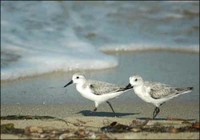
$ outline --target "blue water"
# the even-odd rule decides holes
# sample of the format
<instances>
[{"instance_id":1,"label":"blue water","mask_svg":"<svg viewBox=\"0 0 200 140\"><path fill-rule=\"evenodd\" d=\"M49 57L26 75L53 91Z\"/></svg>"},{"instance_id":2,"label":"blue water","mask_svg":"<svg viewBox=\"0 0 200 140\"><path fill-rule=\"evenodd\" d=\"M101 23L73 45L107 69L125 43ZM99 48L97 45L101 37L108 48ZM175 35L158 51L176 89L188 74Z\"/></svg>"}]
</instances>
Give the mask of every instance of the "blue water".
<instances>
[{"instance_id":1,"label":"blue water","mask_svg":"<svg viewBox=\"0 0 200 140\"><path fill-rule=\"evenodd\" d=\"M119 85L128 85L130 76L136 74L142 76L144 80L164 83L176 87L186 87L191 86L195 89L190 93L180 96L172 100L171 104L180 102L181 104L190 103L199 104L199 54L168 52L142 52L140 53L116 54L115 55L119 63L118 67L112 69L108 69L100 71L80 71L88 79L103 81ZM87 104L88 106L93 107L93 102L89 100L82 97L76 89L75 85L71 85L66 88L63 88L71 79L74 72L70 72L66 73L56 73L47 75L37 76L31 78L27 78L20 80L15 80L8 82L2 82L1 91L1 103L4 104L70 104L83 105ZM113 100L114 103L119 105L129 103L142 103L143 101L137 97L138 96L132 92L134 91L130 91Z\"/></svg>"},{"instance_id":2,"label":"blue water","mask_svg":"<svg viewBox=\"0 0 200 140\"><path fill-rule=\"evenodd\" d=\"M186 48L190 50L199 51L199 2L176 2L170 1L158 2L160 1L152 2L111 2L113 1L103 2L76 2L70 1L66 2L62 1L1 1L1 80L13 79L56 71L71 71L79 69L102 69L116 67L119 63L116 57L104 54L101 50L113 50L113 51L134 49L153 48Z\"/></svg>"}]
</instances>

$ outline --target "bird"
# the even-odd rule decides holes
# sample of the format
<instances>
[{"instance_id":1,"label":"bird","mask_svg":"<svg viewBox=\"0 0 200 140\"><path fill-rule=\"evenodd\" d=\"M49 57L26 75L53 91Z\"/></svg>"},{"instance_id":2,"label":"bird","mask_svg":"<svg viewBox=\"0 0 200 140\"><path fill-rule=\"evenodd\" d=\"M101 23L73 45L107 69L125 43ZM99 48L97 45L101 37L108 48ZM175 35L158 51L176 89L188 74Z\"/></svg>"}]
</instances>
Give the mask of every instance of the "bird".
<instances>
[{"instance_id":1,"label":"bird","mask_svg":"<svg viewBox=\"0 0 200 140\"><path fill-rule=\"evenodd\" d=\"M144 81L142 77L138 75L134 75L130 77L129 78L129 84L125 87L128 88L133 88L135 94L138 96L144 101L148 103L152 103L155 107L153 114L153 120L157 116L160 111L160 109L159 107L169 100L174 98L180 95L191 92L193 89L193 87L186 87L180 88L176 87L172 87L166 84L164 84L157 82Z\"/></svg>"},{"instance_id":2,"label":"bird","mask_svg":"<svg viewBox=\"0 0 200 140\"><path fill-rule=\"evenodd\" d=\"M115 115L116 117L116 114L111 104L108 100L118 97L118 96L127 91L133 89L131 88L127 88L124 86L120 86L113 84L105 82L93 80L87 80L84 75L78 73L74 74L73 73L72 79L71 81L67 83L64 87L66 87L74 83L75 85L76 83L76 90L84 97L92 101L94 101L95 105L94 111L95 113L99 105L105 102L109 105L112 111Z\"/></svg>"}]
</instances>

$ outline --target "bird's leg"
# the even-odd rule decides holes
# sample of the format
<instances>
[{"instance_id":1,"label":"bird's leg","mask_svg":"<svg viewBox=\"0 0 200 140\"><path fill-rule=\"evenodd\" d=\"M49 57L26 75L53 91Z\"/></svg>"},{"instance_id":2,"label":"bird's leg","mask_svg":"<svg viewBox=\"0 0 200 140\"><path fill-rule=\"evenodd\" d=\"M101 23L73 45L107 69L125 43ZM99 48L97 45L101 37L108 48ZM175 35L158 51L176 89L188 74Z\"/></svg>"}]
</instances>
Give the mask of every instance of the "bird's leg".
<instances>
[{"instance_id":1,"label":"bird's leg","mask_svg":"<svg viewBox=\"0 0 200 140\"><path fill-rule=\"evenodd\" d=\"M157 108L157 112L156 117L160 111L160 108Z\"/></svg>"},{"instance_id":2,"label":"bird's leg","mask_svg":"<svg viewBox=\"0 0 200 140\"><path fill-rule=\"evenodd\" d=\"M156 107L153 112L153 120L155 117L155 115L157 107Z\"/></svg>"},{"instance_id":3,"label":"bird's leg","mask_svg":"<svg viewBox=\"0 0 200 140\"><path fill-rule=\"evenodd\" d=\"M97 107L95 107L92 112L91 110L89 114L92 114L97 111Z\"/></svg>"},{"instance_id":4,"label":"bird's leg","mask_svg":"<svg viewBox=\"0 0 200 140\"><path fill-rule=\"evenodd\" d=\"M96 112L97 108L96 106L93 111L94 112Z\"/></svg>"},{"instance_id":5,"label":"bird's leg","mask_svg":"<svg viewBox=\"0 0 200 140\"><path fill-rule=\"evenodd\" d=\"M117 117L115 112L110 102L106 101L107 105L108 104L115 115Z\"/></svg>"},{"instance_id":6,"label":"bird's leg","mask_svg":"<svg viewBox=\"0 0 200 140\"><path fill-rule=\"evenodd\" d=\"M96 112L99 104L97 103L99 102L95 102L95 107L93 111L94 112Z\"/></svg>"},{"instance_id":7,"label":"bird's leg","mask_svg":"<svg viewBox=\"0 0 200 140\"><path fill-rule=\"evenodd\" d=\"M110 102L106 101L106 104L107 102L110 107L112 110L114 114L115 112Z\"/></svg>"},{"instance_id":8,"label":"bird's leg","mask_svg":"<svg viewBox=\"0 0 200 140\"><path fill-rule=\"evenodd\" d=\"M160 110L157 106L154 110L153 115L153 119L157 116L160 111Z\"/></svg>"},{"instance_id":9,"label":"bird's leg","mask_svg":"<svg viewBox=\"0 0 200 140\"><path fill-rule=\"evenodd\" d=\"M159 107L156 107L153 113L153 119L157 116L160 111ZM164 103L160 104L161 107L165 102L162 102Z\"/></svg>"},{"instance_id":10,"label":"bird's leg","mask_svg":"<svg viewBox=\"0 0 200 140\"><path fill-rule=\"evenodd\" d=\"M160 104L160 106L164 104L166 102L162 102L164 103Z\"/></svg>"}]
</instances>

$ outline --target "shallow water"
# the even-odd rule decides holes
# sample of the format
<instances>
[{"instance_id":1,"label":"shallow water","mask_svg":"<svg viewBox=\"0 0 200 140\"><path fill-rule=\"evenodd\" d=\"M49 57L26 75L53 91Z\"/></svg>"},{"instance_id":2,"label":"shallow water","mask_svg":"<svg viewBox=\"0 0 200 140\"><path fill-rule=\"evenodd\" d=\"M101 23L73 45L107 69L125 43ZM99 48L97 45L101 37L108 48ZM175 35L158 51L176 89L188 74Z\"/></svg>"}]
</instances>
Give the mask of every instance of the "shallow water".
<instances>
[{"instance_id":1,"label":"shallow water","mask_svg":"<svg viewBox=\"0 0 200 140\"><path fill-rule=\"evenodd\" d=\"M179 102L183 103L185 102L192 103L199 103L199 55L190 53L168 52L164 52L143 52L120 54L115 54L115 57L118 59L119 63L118 67L110 69L105 70L91 71L80 71L85 74L86 78L124 85L127 85L129 76L133 74L138 74L142 76L145 80L161 82L174 86L182 87L187 86L193 86L194 90L192 93L186 94L175 99L171 103ZM64 88L63 87L66 83L70 81L72 76L74 72L63 73L59 73L59 72L50 74L21 79L8 82L3 82L1 85L1 104L74 104L94 106L92 102L82 97L76 90L74 85ZM120 98L113 100L116 104L125 102L127 103L138 102L142 101L131 91L120 96Z\"/></svg>"}]
</instances>

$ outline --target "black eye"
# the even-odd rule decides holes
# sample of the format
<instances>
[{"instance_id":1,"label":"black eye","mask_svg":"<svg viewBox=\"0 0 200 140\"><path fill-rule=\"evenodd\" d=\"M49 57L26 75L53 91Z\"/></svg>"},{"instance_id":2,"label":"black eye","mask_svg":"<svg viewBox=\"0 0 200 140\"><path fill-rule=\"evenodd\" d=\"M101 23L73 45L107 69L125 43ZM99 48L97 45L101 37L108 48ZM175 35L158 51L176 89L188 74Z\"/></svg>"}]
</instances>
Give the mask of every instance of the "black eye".
<instances>
[{"instance_id":1,"label":"black eye","mask_svg":"<svg viewBox=\"0 0 200 140\"><path fill-rule=\"evenodd\" d=\"M135 79L136 82L138 79Z\"/></svg>"},{"instance_id":2,"label":"black eye","mask_svg":"<svg viewBox=\"0 0 200 140\"><path fill-rule=\"evenodd\" d=\"M76 78L79 79L78 75Z\"/></svg>"}]
</instances>

